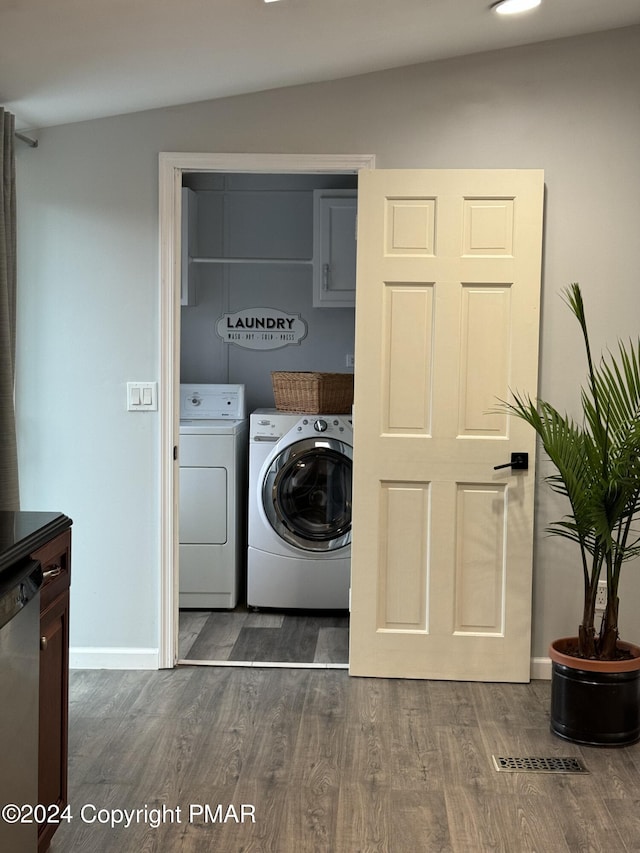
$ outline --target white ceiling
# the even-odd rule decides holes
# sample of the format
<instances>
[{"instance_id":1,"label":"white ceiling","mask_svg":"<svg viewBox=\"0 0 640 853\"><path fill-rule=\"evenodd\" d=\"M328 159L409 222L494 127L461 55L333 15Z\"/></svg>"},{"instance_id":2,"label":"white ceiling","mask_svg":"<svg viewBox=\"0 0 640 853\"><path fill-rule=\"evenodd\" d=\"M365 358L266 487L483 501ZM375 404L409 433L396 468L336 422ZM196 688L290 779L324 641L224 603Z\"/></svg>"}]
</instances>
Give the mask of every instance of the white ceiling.
<instances>
[{"instance_id":1,"label":"white ceiling","mask_svg":"<svg viewBox=\"0 0 640 853\"><path fill-rule=\"evenodd\" d=\"M489 11L492 0L283 0L266 4L261 0L0 0L0 103L16 114L18 128L34 128L311 82L328 80L394 67L632 25L640 23L640 0L544 0L540 8L516 18L500 17Z\"/></svg>"}]
</instances>

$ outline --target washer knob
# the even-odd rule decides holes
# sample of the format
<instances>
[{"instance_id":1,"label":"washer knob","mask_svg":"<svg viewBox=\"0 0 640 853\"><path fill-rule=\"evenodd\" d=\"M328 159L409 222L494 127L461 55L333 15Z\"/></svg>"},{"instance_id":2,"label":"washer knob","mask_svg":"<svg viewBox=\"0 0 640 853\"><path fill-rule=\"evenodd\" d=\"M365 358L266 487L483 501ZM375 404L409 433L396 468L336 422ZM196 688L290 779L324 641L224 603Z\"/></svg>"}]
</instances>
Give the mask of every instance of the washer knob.
<instances>
[{"instance_id":1,"label":"washer knob","mask_svg":"<svg viewBox=\"0 0 640 853\"><path fill-rule=\"evenodd\" d=\"M323 432L327 430L328 426L327 421L323 419L319 419L314 422L314 429L319 432Z\"/></svg>"}]
</instances>

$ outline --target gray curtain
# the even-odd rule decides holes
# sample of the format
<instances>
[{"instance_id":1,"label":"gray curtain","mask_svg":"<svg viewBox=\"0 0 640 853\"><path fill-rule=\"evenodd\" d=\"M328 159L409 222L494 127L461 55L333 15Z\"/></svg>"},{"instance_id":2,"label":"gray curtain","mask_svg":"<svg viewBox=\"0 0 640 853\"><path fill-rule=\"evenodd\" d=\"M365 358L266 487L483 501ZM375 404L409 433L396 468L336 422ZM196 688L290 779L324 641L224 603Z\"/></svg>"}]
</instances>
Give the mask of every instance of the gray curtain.
<instances>
[{"instance_id":1,"label":"gray curtain","mask_svg":"<svg viewBox=\"0 0 640 853\"><path fill-rule=\"evenodd\" d=\"M16 324L16 203L14 139L15 117L0 106L0 334L0 510L14 510L19 508L16 431L15 427L14 396Z\"/></svg>"}]
</instances>

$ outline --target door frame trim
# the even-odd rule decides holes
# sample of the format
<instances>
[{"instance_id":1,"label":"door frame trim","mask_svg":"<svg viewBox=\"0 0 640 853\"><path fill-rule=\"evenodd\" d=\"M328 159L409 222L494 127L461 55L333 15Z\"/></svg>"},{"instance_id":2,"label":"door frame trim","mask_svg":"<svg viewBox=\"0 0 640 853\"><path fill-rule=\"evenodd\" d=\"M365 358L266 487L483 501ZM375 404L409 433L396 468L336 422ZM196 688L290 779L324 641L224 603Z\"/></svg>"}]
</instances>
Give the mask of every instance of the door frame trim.
<instances>
[{"instance_id":1,"label":"door frame trim","mask_svg":"<svg viewBox=\"0 0 640 853\"><path fill-rule=\"evenodd\" d=\"M184 172L267 173L275 174L314 173L356 173L361 169L375 169L375 155L194 153L190 152L159 152L159 323L160 327L159 410L160 493L159 528L160 581L159 588L159 668L173 668L178 660L178 462L174 458L174 448L178 446L179 428L180 341L181 215L181 197L182 177Z\"/></svg>"}]
</instances>

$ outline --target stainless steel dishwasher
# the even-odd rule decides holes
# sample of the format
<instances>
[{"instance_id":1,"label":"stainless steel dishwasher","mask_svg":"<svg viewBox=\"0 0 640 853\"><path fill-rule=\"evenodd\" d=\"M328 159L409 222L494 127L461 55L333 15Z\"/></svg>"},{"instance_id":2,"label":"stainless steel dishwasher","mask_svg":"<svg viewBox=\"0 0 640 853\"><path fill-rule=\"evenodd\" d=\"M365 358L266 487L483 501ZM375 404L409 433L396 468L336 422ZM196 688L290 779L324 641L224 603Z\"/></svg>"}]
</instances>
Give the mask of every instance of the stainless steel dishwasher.
<instances>
[{"instance_id":1,"label":"stainless steel dishwasher","mask_svg":"<svg viewBox=\"0 0 640 853\"><path fill-rule=\"evenodd\" d=\"M3 811L0 817L0 850L15 853L36 853L38 824L28 808L37 805L38 790L39 662L39 603L42 571L39 563L29 559L0 575L0 807ZM20 811L12 810L11 805L17 806Z\"/></svg>"}]
</instances>

